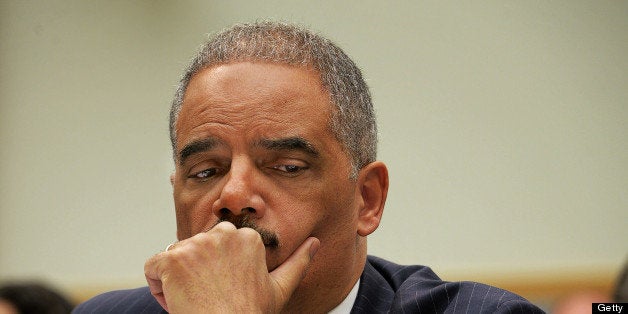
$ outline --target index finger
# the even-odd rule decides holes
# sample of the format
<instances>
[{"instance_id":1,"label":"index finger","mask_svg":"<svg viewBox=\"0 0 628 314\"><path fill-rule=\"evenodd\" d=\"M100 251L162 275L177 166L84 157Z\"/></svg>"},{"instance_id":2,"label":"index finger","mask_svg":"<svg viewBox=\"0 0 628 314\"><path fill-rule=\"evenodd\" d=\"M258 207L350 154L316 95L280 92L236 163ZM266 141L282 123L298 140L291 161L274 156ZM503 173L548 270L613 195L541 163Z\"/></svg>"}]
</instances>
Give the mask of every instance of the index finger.
<instances>
[{"instance_id":1,"label":"index finger","mask_svg":"<svg viewBox=\"0 0 628 314\"><path fill-rule=\"evenodd\" d=\"M160 305L168 312L168 308L163 290L163 285L161 279L161 273L158 266L161 259L164 253L159 253L148 259L144 266L145 277L149 287L150 292L155 298Z\"/></svg>"}]
</instances>

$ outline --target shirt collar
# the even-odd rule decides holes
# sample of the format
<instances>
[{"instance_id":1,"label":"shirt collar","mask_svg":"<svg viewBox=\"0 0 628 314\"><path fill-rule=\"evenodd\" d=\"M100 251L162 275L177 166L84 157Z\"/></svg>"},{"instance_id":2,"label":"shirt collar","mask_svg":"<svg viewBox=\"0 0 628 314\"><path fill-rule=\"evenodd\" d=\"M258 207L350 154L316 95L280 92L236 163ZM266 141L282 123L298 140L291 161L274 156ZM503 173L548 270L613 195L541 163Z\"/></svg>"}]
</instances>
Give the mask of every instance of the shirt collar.
<instances>
[{"instance_id":1,"label":"shirt collar","mask_svg":"<svg viewBox=\"0 0 628 314\"><path fill-rule=\"evenodd\" d=\"M357 297L360 280L360 278L353 287L352 289L344 300L336 307L329 312L329 314L349 314L351 311Z\"/></svg>"}]
</instances>

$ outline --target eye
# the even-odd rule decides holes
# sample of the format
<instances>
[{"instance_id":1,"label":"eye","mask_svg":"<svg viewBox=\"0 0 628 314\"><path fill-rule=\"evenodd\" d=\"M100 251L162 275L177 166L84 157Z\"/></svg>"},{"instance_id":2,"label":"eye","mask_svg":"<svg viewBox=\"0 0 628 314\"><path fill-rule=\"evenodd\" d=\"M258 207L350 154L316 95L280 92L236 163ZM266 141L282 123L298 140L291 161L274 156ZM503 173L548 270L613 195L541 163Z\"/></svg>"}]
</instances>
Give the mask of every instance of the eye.
<instances>
[{"instance_id":1,"label":"eye","mask_svg":"<svg viewBox=\"0 0 628 314\"><path fill-rule=\"evenodd\" d=\"M287 164L289 165L278 165L271 167L276 170L292 174L294 174L303 170L307 169L307 167L297 166L298 165L293 165Z\"/></svg>"},{"instance_id":2,"label":"eye","mask_svg":"<svg viewBox=\"0 0 628 314\"><path fill-rule=\"evenodd\" d=\"M202 180L207 179L217 174L217 169L215 168L208 168L210 169L206 169L199 172L194 173L188 177L191 178L198 179Z\"/></svg>"}]
</instances>

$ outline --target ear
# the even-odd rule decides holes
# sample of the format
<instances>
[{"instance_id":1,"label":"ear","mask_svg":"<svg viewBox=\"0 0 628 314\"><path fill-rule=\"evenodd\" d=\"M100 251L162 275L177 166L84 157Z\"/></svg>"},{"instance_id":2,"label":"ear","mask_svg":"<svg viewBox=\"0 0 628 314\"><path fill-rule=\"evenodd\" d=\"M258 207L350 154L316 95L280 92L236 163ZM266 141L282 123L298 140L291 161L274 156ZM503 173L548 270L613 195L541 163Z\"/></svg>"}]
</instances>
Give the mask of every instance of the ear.
<instances>
[{"instance_id":1,"label":"ear","mask_svg":"<svg viewBox=\"0 0 628 314\"><path fill-rule=\"evenodd\" d=\"M170 175L169 178L171 185L171 186L174 190L175 175L177 173L173 171ZM178 220L177 221L177 226L176 235L178 240L180 240L184 239L181 235ZM175 210L175 215L176 213L176 208ZM173 192L174 194L174 191Z\"/></svg>"},{"instance_id":2,"label":"ear","mask_svg":"<svg viewBox=\"0 0 628 314\"><path fill-rule=\"evenodd\" d=\"M362 168L360 171L358 179L358 186L360 195L363 205L360 209L358 219L358 234L361 236L367 236L377 229L381 220L387 195L389 185L388 170L384 163L379 161L375 161Z\"/></svg>"}]
</instances>

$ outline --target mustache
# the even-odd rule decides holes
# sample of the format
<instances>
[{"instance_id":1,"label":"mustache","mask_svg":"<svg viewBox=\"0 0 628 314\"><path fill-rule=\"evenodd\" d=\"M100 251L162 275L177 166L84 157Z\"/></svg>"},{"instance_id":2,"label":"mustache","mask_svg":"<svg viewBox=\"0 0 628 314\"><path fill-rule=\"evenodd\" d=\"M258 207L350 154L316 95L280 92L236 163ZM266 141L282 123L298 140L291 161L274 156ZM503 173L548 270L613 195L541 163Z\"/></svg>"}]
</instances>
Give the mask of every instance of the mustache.
<instances>
[{"instance_id":1,"label":"mustache","mask_svg":"<svg viewBox=\"0 0 628 314\"><path fill-rule=\"evenodd\" d=\"M278 248L280 243L277 234L267 229L259 227L251 216L249 212L244 211L239 215L235 215L229 211L222 211L222 215L212 228L219 223L225 221L232 223L237 229L244 228L249 228L254 230L260 235L265 247L272 248Z\"/></svg>"}]
</instances>

